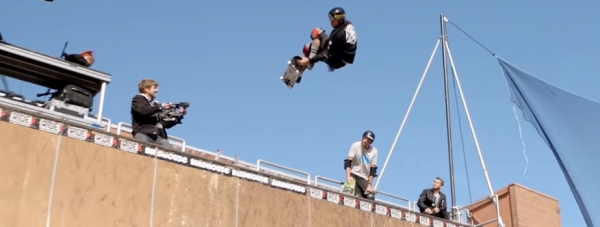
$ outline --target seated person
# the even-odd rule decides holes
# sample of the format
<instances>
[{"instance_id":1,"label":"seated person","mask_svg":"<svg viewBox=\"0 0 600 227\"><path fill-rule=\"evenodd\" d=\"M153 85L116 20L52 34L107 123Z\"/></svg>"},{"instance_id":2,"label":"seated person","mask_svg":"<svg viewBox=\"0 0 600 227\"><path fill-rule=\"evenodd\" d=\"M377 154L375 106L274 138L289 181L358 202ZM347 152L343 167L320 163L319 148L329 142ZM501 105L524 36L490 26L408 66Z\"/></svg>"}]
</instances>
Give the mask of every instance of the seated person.
<instances>
[{"instance_id":1,"label":"seated person","mask_svg":"<svg viewBox=\"0 0 600 227\"><path fill-rule=\"evenodd\" d=\"M357 36L353 25L350 21L346 20L345 12L341 7L336 7L331 10L328 15L330 19L331 24L334 29L329 36L323 29L317 28L313 29L311 36L312 41L309 56L308 56L297 63L301 66L306 66L310 68L318 61L323 61L329 66L329 70L332 72L343 67L347 64L353 64L357 48Z\"/></svg>"},{"instance_id":2,"label":"seated person","mask_svg":"<svg viewBox=\"0 0 600 227\"><path fill-rule=\"evenodd\" d=\"M419 208L421 213L425 213L439 218L445 219L449 219L449 215L447 211L447 203L445 194L440 191L443 186L445 181L438 177L434 180L432 189L427 189L423 190L419 197L417 204Z\"/></svg>"},{"instance_id":3,"label":"seated person","mask_svg":"<svg viewBox=\"0 0 600 227\"><path fill-rule=\"evenodd\" d=\"M66 55L68 54L63 54L64 59L67 61L81 65L86 67L90 67L94 64L95 60L94 56L92 51L85 51L80 54L72 54Z\"/></svg>"}]
</instances>

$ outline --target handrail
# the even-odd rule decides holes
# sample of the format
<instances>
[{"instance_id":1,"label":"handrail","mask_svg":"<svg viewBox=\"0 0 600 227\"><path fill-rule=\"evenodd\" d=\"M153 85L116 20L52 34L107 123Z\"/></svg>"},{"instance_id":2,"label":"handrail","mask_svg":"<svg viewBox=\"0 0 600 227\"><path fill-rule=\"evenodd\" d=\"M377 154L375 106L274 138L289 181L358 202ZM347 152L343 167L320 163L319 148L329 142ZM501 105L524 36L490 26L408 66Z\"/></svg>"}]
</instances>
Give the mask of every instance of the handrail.
<instances>
[{"instance_id":1,"label":"handrail","mask_svg":"<svg viewBox=\"0 0 600 227\"><path fill-rule=\"evenodd\" d=\"M132 125L124 122L119 122L117 125L117 129L116 134L119 135L120 135L123 128L123 126L128 126L126 127L132 128ZM186 141L183 139L179 137L172 136L168 136L168 139L173 139L178 141L181 142L181 150L184 151L185 151L186 145ZM110 131L110 126L109 129Z\"/></svg>"},{"instance_id":2,"label":"handrail","mask_svg":"<svg viewBox=\"0 0 600 227\"><path fill-rule=\"evenodd\" d=\"M101 120L101 124L102 122L106 122L105 128L106 126L106 132L110 132L112 124L110 119L106 117L102 117Z\"/></svg>"},{"instance_id":3,"label":"handrail","mask_svg":"<svg viewBox=\"0 0 600 227\"><path fill-rule=\"evenodd\" d=\"M119 135L121 134L121 131L123 126L128 126L126 127L132 128L132 125L124 122L119 122L117 125L117 129L116 134Z\"/></svg>"},{"instance_id":4,"label":"handrail","mask_svg":"<svg viewBox=\"0 0 600 227\"><path fill-rule=\"evenodd\" d=\"M493 202L493 197L485 197L476 201L471 204L464 206L459 206L455 207L456 210L460 219L457 221L462 222L463 217L461 216L466 215L467 215L466 219L467 218L468 219L468 215L471 213L470 210L474 205L481 203L485 201L489 200ZM466 211L466 213L464 212L462 211Z\"/></svg>"},{"instance_id":5,"label":"handrail","mask_svg":"<svg viewBox=\"0 0 600 227\"><path fill-rule=\"evenodd\" d=\"M319 179L321 179L321 180L333 183L342 185L345 183L342 181L333 179L317 175L315 176L314 185L316 186L320 186L319 183ZM377 191L376 194L380 194L403 201L407 202L409 210L411 210L412 204L410 200L405 198L388 193L379 191Z\"/></svg>"},{"instance_id":6,"label":"handrail","mask_svg":"<svg viewBox=\"0 0 600 227\"><path fill-rule=\"evenodd\" d=\"M458 206L456 207L460 210L464 210L469 209L473 206L487 200L489 200L493 201L493 198L491 197L485 197L483 198L482 198L478 200L477 200L471 204L464 206Z\"/></svg>"},{"instance_id":7,"label":"handrail","mask_svg":"<svg viewBox=\"0 0 600 227\"><path fill-rule=\"evenodd\" d=\"M493 222L497 221L498 219L499 218L496 218L489 220L485 222L478 224L473 225L476 227L482 227Z\"/></svg>"},{"instance_id":8,"label":"handrail","mask_svg":"<svg viewBox=\"0 0 600 227\"><path fill-rule=\"evenodd\" d=\"M407 202L408 204L409 211L410 210L412 210L412 205L410 204L412 204L410 200L405 198L388 193L380 191L376 191L376 194L379 194L387 196L393 198L403 201Z\"/></svg>"},{"instance_id":9,"label":"handrail","mask_svg":"<svg viewBox=\"0 0 600 227\"><path fill-rule=\"evenodd\" d=\"M181 142L181 151L184 151L185 153L186 147L186 141L182 138L174 136L168 136L168 140L169 140L173 139Z\"/></svg>"},{"instance_id":10,"label":"handrail","mask_svg":"<svg viewBox=\"0 0 600 227\"><path fill-rule=\"evenodd\" d=\"M324 185L320 185L319 183L319 179L332 183L342 185L344 184L344 182L339 180L329 178L318 175L316 175L314 179L314 185L316 186L325 187L333 189L340 191L341 191L341 188L333 188L332 186Z\"/></svg>"},{"instance_id":11,"label":"handrail","mask_svg":"<svg viewBox=\"0 0 600 227\"><path fill-rule=\"evenodd\" d=\"M319 179L323 179L321 180L329 182L342 185L345 183L342 181L338 180L321 176L320 175L316 175L314 181L314 185L316 186L320 186L318 182L319 182Z\"/></svg>"},{"instance_id":12,"label":"handrail","mask_svg":"<svg viewBox=\"0 0 600 227\"><path fill-rule=\"evenodd\" d=\"M241 164L245 165L249 167L253 167L256 168L256 165L252 164L253 163L246 162L242 160L237 159L239 160L237 160L238 165Z\"/></svg>"},{"instance_id":13,"label":"handrail","mask_svg":"<svg viewBox=\"0 0 600 227\"><path fill-rule=\"evenodd\" d=\"M192 150L203 153L215 156L216 158L217 156L217 154L220 160L221 159L225 159L231 161L235 163L236 162L235 158L231 157L221 154L219 156L216 152L214 152L202 149L190 146L186 144L186 149ZM254 165L252 165L250 166L254 167Z\"/></svg>"},{"instance_id":14,"label":"handrail","mask_svg":"<svg viewBox=\"0 0 600 227\"><path fill-rule=\"evenodd\" d=\"M307 184L310 184L310 174L307 172L295 169L281 165L274 163L266 161L259 159L258 161L257 159L256 170L259 171L260 171L260 165L261 163L287 170L293 172L300 174L306 175L307 177Z\"/></svg>"},{"instance_id":15,"label":"handrail","mask_svg":"<svg viewBox=\"0 0 600 227\"><path fill-rule=\"evenodd\" d=\"M289 173L285 172L281 170L277 170L268 168L262 168L262 171L267 174L275 176L279 176L283 177L287 179L296 180L302 182L306 181L303 177ZM256 168L255 164L254 166L250 166L246 167L251 169L253 168L256 169Z\"/></svg>"}]
</instances>

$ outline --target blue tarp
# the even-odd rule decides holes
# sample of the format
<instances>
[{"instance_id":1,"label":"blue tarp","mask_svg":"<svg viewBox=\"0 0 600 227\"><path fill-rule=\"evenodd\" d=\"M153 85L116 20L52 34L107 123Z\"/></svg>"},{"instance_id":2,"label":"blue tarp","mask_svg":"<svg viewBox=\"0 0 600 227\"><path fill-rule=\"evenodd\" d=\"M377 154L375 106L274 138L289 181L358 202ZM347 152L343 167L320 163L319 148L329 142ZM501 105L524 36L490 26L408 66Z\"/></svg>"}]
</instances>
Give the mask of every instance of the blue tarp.
<instances>
[{"instance_id":1,"label":"blue tarp","mask_svg":"<svg viewBox=\"0 0 600 227\"><path fill-rule=\"evenodd\" d=\"M592 227L600 225L600 198L598 194L600 190L600 182L598 178L600 171L600 103L582 97L554 86L526 72L499 58L498 60L508 84L511 95L511 101L522 110L525 119L533 125L553 153L567 181L588 226ZM547 176L550 185L554 176ZM564 75L570 77L577 75Z\"/></svg>"}]
</instances>

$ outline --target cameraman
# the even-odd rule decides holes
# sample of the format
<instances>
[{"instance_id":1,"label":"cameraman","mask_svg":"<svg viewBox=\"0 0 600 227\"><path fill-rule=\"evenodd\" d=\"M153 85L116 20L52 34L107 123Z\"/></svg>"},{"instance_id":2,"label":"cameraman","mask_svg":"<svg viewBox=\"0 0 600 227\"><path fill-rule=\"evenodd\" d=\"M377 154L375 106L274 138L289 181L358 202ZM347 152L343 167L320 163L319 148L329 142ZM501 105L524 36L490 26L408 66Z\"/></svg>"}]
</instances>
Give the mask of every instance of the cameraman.
<instances>
[{"instance_id":1,"label":"cameraman","mask_svg":"<svg viewBox=\"0 0 600 227\"><path fill-rule=\"evenodd\" d=\"M168 140L168 137L165 128L170 128L174 126L172 124L165 126L162 121L160 115L161 112L174 108L173 104L167 103L161 104L157 101L155 99L158 92L158 84L156 81L149 79L143 79L139 84L139 94L133 97L131 109L133 134L134 138L142 142L152 143L164 146L168 148L172 148ZM181 113L185 114L187 110L183 109Z\"/></svg>"}]
</instances>

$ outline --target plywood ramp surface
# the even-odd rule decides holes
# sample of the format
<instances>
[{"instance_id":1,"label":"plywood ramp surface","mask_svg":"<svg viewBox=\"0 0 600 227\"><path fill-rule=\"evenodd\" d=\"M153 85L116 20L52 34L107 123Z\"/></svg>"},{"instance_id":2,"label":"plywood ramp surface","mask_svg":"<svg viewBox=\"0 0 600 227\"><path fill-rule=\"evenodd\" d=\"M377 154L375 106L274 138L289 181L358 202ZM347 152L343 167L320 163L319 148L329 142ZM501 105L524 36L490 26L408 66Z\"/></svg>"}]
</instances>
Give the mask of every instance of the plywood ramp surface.
<instances>
[{"instance_id":1,"label":"plywood ramp surface","mask_svg":"<svg viewBox=\"0 0 600 227\"><path fill-rule=\"evenodd\" d=\"M74 226L98 227L105 226L149 226L150 209L154 164L153 160L137 155L121 152L74 139L63 137L61 145L56 176L56 186L53 200L52 225L61 227Z\"/></svg>"},{"instance_id":2,"label":"plywood ramp surface","mask_svg":"<svg viewBox=\"0 0 600 227\"><path fill-rule=\"evenodd\" d=\"M311 197L307 186L303 192L275 188L269 178L261 183L231 176L231 172L220 174L191 167L191 158L184 159L185 166L148 156L148 150L141 151L137 154L68 137L63 135L53 134L0 121L0 141L2 145L0 164L0 227L221 227L348 227L352 226L369 227L394 226L398 227L421 226L378 214L363 211Z\"/></svg>"},{"instance_id":3,"label":"plywood ramp surface","mask_svg":"<svg viewBox=\"0 0 600 227\"><path fill-rule=\"evenodd\" d=\"M238 179L218 175L159 160L158 163L155 203L154 208L154 226L159 227L167 227L176 226L181 227L204 226L235 227L236 203L236 199Z\"/></svg>"},{"instance_id":4,"label":"plywood ramp surface","mask_svg":"<svg viewBox=\"0 0 600 227\"><path fill-rule=\"evenodd\" d=\"M4 122L0 122L0 150L1 154L0 163L0 227L31 226L45 226L47 215L48 203L50 191L52 170L55 154L57 149L59 136L43 132Z\"/></svg>"}]
</instances>

